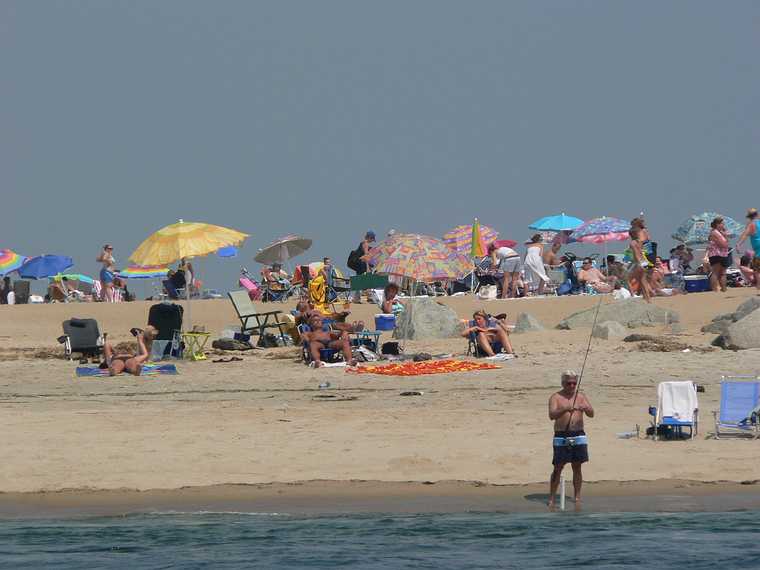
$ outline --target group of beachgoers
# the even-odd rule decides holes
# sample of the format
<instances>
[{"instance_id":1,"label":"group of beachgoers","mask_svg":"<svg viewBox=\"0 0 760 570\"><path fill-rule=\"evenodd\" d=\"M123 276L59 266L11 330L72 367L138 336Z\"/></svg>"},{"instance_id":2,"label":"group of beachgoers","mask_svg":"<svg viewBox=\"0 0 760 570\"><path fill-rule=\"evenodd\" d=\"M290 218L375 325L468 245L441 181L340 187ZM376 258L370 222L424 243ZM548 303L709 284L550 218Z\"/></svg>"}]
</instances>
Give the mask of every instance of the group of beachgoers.
<instances>
[{"instance_id":1,"label":"group of beachgoers","mask_svg":"<svg viewBox=\"0 0 760 570\"><path fill-rule=\"evenodd\" d=\"M653 241L643 217L637 217L630 221L629 246L622 259L615 255L607 255L601 271L592 257L584 258L577 272L567 268L575 259L560 255L566 236L560 232L548 247L543 241L541 234L535 234L526 244L526 253L524 257L510 247L491 245L488 250L491 273L501 274L501 298L518 297L533 293L541 296L552 281L548 274L553 270L572 273L577 281L581 292L604 294L611 293L619 300L639 295L648 301L655 296L669 296L683 293L683 288L675 277L682 278L685 272L690 270L695 255L692 249L683 244L673 248L667 260L657 254L657 243ZM739 269L744 284L760 288L760 222L757 210L752 208L747 211L747 225L733 248L730 244L730 237L723 218L717 217L712 220L706 252L701 264L694 269L694 273L708 275L712 291L727 291L727 270L733 265L732 252L741 252L741 245L749 238L752 247L741 255Z\"/></svg>"}]
</instances>

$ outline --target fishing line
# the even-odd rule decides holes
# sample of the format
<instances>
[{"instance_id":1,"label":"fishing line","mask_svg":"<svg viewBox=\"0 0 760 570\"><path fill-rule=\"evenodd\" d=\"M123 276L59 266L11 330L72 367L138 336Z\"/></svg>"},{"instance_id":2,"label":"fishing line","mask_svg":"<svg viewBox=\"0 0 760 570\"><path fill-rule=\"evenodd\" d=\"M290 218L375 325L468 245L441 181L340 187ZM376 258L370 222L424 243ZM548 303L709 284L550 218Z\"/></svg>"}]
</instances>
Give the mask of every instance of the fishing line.
<instances>
[{"instance_id":1,"label":"fishing line","mask_svg":"<svg viewBox=\"0 0 760 570\"><path fill-rule=\"evenodd\" d=\"M589 335L588 343L575 391L571 408L574 408L581 385L592 342L594 329L597 321L599 311L604 296L600 295L599 300L596 306L590 334ZM569 429L574 411L571 410L565 431L569 431Z\"/></svg>"}]
</instances>

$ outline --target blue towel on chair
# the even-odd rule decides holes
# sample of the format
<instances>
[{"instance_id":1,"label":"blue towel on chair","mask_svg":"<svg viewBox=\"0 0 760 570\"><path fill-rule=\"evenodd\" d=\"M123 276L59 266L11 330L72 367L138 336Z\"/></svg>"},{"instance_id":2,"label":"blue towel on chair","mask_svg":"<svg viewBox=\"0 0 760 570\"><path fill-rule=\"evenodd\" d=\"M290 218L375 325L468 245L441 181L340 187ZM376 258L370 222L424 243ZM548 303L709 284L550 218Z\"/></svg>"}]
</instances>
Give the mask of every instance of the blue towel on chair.
<instances>
[{"instance_id":1,"label":"blue towel on chair","mask_svg":"<svg viewBox=\"0 0 760 570\"><path fill-rule=\"evenodd\" d=\"M174 363L169 363L167 364L144 364L140 376L155 376L164 374L173 375L179 374ZM110 377L108 369L102 369L97 366L78 366L76 369L76 377Z\"/></svg>"}]
</instances>

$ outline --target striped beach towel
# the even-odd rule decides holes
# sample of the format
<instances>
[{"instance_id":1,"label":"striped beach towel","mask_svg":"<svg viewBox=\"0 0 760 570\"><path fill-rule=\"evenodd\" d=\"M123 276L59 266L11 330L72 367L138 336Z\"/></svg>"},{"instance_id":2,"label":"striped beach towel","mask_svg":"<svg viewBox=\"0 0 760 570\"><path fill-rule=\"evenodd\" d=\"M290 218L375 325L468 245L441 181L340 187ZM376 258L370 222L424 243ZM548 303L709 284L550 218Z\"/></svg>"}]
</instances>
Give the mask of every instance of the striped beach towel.
<instances>
[{"instance_id":1,"label":"striped beach towel","mask_svg":"<svg viewBox=\"0 0 760 570\"><path fill-rule=\"evenodd\" d=\"M156 376L165 374L172 375L178 374L175 364L170 363L166 364L144 364L140 376ZM80 366L76 368L76 377L110 377L108 369L102 369L97 366Z\"/></svg>"}]
</instances>

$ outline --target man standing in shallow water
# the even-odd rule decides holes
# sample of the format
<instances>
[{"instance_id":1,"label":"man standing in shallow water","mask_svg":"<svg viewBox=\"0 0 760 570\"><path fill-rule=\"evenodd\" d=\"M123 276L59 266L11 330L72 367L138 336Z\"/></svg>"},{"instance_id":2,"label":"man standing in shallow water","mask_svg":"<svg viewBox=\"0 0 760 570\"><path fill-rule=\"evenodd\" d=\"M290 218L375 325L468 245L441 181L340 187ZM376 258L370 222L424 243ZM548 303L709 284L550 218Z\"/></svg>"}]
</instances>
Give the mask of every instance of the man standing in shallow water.
<instances>
[{"instance_id":1,"label":"man standing in shallow water","mask_svg":"<svg viewBox=\"0 0 760 570\"><path fill-rule=\"evenodd\" d=\"M569 370L562 373L561 378L562 389L551 396L549 400L549 418L554 421L553 456L554 469L550 481L550 495L548 505L551 510L555 507L555 499L562 471L567 463L571 464L573 475L573 482L576 510L580 509L581 501L582 473L582 464L588 461L588 443L584 428L584 414L589 417L594 417L594 410L585 394L577 393L578 377L576 372Z\"/></svg>"}]
</instances>

